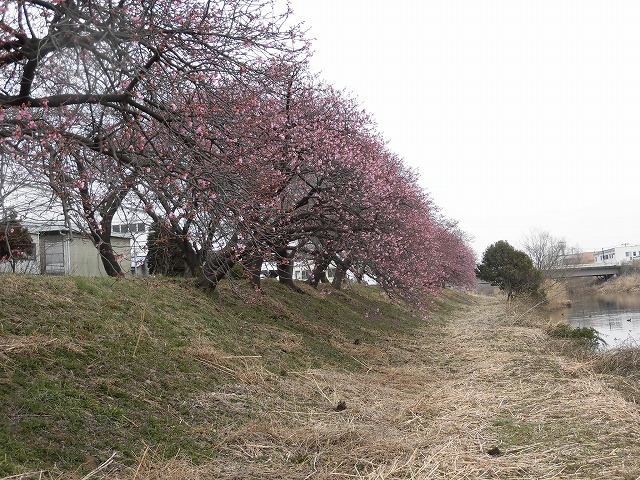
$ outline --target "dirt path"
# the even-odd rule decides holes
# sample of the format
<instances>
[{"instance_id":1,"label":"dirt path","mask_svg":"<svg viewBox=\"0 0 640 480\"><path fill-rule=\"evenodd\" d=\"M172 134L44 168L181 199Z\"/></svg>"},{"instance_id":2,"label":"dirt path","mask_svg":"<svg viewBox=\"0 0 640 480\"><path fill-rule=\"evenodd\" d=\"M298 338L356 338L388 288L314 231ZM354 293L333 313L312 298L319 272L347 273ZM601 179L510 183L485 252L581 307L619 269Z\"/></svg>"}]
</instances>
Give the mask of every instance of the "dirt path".
<instances>
[{"instance_id":1,"label":"dirt path","mask_svg":"<svg viewBox=\"0 0 640 480\"><path fill-rule=\"evenodd\" d=\"M589 365L560 354L541 329L525 326L525 319L506 316L503 302L479 297L475 303L456 312L445 327L425 329L424 336L410 341L405 338L390 339L387 346L353 345L353 355L364 360L369 372L357 374L322 370L299 372L286 378L259 376L255 382L240 383L199 400L203 409L220 402L256 419L242 426L216 433L221 439L217 461L197 467L175 462L141 464L136 478L240 478L341 479L633 479L640 478L640 411L637 405L611 386L613 377L594 374Z\"/></svg>"}]
</instances>

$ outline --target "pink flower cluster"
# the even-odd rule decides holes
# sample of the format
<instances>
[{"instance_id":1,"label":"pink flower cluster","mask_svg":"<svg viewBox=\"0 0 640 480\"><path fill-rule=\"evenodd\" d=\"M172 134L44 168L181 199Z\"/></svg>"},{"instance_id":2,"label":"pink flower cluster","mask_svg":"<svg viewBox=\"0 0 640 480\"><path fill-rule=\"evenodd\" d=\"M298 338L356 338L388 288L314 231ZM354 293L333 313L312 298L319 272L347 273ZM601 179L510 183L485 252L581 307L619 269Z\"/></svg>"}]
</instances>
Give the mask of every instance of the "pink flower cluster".
<instances>
[{"instance_id":1,"label":"pink flower cluster","mask_svg":"<svg viewBox=\"0 0 640 480\"><path fill-rule=\"evenodd\" d=\"M236 261L255 272L265 260L276 261L283 273L298 260L312 261L318 274L332 263L358 277L370 276L391 292L419 296L448 284L471 285L475 260L462 232L451 222L440 217L437 208L419 186L417 176L387 146L371 117L352 99L318 80L306 67L309 43L297 27L285 26L289 11L275 13L262 2L251 0L224 0L214 3L161 0L151 3L123 0L117 10L108 2L23 2L0 0L4 15L0 21L0 73L5 86L0 99L0 112L7 127L0 141L9 157L45 184L98 247L109 274L120 275L118 258L110 248L110 233L115 214L125 206L162 225L178 242L191 271L214 284ZM28 49L35 44L43 46L37 55Z\"/></svg>"}]
</instances>

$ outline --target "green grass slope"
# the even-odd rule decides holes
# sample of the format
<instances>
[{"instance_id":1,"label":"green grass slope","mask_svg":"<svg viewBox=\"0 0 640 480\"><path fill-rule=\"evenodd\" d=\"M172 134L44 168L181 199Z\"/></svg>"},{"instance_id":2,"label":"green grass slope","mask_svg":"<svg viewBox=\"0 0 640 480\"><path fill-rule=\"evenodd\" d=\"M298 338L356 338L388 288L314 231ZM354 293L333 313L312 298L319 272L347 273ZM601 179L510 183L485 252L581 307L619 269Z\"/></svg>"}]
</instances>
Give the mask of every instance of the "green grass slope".
<instances>
[{"instance_id":1,"label":"green grass slope","mask_svg":"<svg viewBox=\"0 0 640 480\"><path fill-rule=\"evenodd\" d=\"M215 457L216 433L240 427L261 413L220 403L215 410L198 408L198 398L222 385L253 379L266 382L312 368L365 369L366 359L362 345L383 344L390 335L406 335L423 324L422 315L391 301L375 287L355 287L343 292L327 289L318 291L302 286L304 293L294 293L274 282L267 281L262 296L238 284L228 284L212 295L197 291L184 282L158 279L139 279L116 282L106 279L1 275L0 300L0 477L44 469L54 476L70 472L79 476L116 451L121 464L134 466L141 453L150 448L168 458L179 455L196 464ZM438 305L443 312L449 301L440 300Z\"/></svg>"}]
</instances>

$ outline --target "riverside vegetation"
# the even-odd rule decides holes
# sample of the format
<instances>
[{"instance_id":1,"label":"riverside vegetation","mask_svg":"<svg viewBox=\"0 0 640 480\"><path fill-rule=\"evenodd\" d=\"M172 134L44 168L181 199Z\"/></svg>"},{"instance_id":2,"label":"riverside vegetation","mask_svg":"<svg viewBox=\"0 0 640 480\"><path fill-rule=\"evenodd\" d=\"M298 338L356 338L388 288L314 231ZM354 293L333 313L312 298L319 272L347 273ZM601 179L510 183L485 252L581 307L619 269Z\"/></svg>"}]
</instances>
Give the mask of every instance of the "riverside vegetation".
<instances>
[{"instance_id":1,"label":"riverside vegetation","mask_svg":"<svg viewBox=\"0 0 640 480\"><path fill-rule=\"evenodd\" d=\"M120 282L100 279L5 276L0 294L0 476L16 479L80 479L321 478L400 479L498 478L509 479L573 478L630 479L640 477L640 420L637 354L592 353L572 340L552 337L547 320L517 303L506 309L504 299L448 291L433 301L427 313L389 299L376 287L354 286L345 291L304 289L300 295L275 282L265 281L266 296L229 282L213 298L179 281L149 279Z\"/></svg>"}]
</instances>

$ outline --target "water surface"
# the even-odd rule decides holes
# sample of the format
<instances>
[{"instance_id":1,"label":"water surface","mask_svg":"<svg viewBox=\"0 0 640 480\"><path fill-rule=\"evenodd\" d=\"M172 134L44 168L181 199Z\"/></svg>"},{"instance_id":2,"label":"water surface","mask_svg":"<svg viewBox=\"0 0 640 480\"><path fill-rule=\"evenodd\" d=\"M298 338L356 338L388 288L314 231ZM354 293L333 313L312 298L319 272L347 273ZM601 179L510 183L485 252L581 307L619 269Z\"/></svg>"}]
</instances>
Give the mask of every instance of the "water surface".
<instances>
[{"instance_id":1,"label":"water surface","mask_svg":"<svg viewBox=\"0 0 640 480\"><path fill-rule=\"evenodd\" d=\"M640 293L632 294L600 294L572 299L573 307L563 314L573 327L590 327L596 329L600 335L607 343L606 348L610 348L622 346L640 346Z\"/></svg>"}]
</instances>

